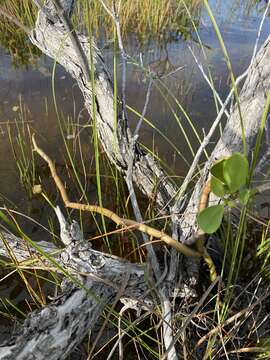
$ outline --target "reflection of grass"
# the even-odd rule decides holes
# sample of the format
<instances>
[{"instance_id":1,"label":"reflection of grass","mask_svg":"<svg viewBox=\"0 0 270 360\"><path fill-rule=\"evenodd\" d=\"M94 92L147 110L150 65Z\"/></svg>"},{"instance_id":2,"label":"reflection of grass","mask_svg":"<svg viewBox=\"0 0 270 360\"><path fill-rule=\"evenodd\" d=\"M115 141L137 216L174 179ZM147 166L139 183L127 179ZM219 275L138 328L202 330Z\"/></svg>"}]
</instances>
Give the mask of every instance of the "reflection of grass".
<instances>
[{"instance_id":1,"label":"reflection of grass","mask_svg":"<svg viewBox=\"0 0 270 360\"><path fill-rule=\"evenodd\" d=\"M20 100L19 119L16 119L16 135L14 140L13 136L13 132L10 126L8 126L8 135L14 158L19 175L21 183L25 189L29 199L33 198L32 197L32 188L35 183L36 173L34 158L31 149L29 141L30 130L27 124L28 118L28 113L27 108L23 105L21 97Z\"/></svg>"},{"instance_id":2,"label":"reflection of grass","mask_svg":"<svg viewBox=\"0 0 270 360\"><path fill-rule=\"evenodd\" d=\"M28 40L27 42L27 36L23 30L18 28L15 24L5 18L6 17L1 16L0 21L0 45L10 52L12 58L13 64L17 67L21 66L25 66L40 53L38 49L32 45ZM35 12L33 6L31 6L31 1L25 0L2 0L0 3L1 7L23 24L32 27L34 23L35 16Z\"/></svg>"}]
</instances>

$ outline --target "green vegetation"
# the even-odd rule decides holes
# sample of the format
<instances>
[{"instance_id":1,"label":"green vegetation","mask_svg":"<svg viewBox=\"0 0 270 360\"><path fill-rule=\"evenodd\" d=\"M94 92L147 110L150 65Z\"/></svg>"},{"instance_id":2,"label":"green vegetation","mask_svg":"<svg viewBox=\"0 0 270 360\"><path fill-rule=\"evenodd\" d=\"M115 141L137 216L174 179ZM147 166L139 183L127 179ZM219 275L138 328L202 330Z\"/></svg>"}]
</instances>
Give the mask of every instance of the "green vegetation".
<instances>
[{"instance_id":1,"label":"green vegetation","mask_svg":"<svg viewBox=\"0 0 270 360\"><path fill-rule=\"evenodd\" d=\"M168 41L175 39L182 35L186 40L191 37L192 29L191 21L186 11L186 6L194 16L193 21L199 17L202 0L186 0L182 1L170 0L122 0L119 14L122 34L124 38L129 34L133 35L135 40L138 40L143 43L151 39L160 41L164 44ZM111 17L106 11L99 0L80 0L76 2L76 7L73 18L75 26L83 30L90 27L93 31L94 35L110 42L113 38L114 30L113 22ZM13 63L16 67L25 66L34 61L40 53L28 40L24 30L20 28L5 17L1 17L0 28L0 45L7 50L8 50L12 57ZM30 0L0 0L0 6L23 25L31 29L33 26L37 10ZM89 12L92 16L88 16Z\"/></svg>"},{"instance_id":2,"label":"green vegetation","mask_svg":"<svg viewBox=\"0 0 270 360\"><path fill-rule=\"evenodd\" d=\"M234 153L231 157L221 160L211 168L211 191L217 196L223 199L223 204L210 206L201 211L198 215L197 219L199 225L204 232L210 234L216 232L221 225L224 213L225 206L234 207L235 203L231 200L230 196L234 196L237 191L239 199L242 205L247 205L251 193L251 190L245 187L248 181L249 167L247 159L241 153Z\"/></svg>"},{"instance_id":3,"label":"green vegetation","mask_svg":"<svg viewBox=\"0 0 270 360\"><path fill-rule=\"evenodd\" d=\"M197 347L201 349L202 359L226 358L238 350L265 360L270 356L270 342L267 336L262 339L256 339L257 326L256 319L247 326L248 336L242 335L240 328L244 328L247 314L251 311L254 298L251 294L262 282L265 289L270 283L270 246L269 229L270 221L253 214L256 201L257 185L254 178L254 169L258 162L270 101L270 95L268 95L251 162L245 155L237 152L213 165L211 169L211 192L221 200L219 204L207 207L197 215L198 224L204 233L213 235L221 243L217 269L224 282L212 287L210 272L201 265L201 289L197 289L201 296L207 294L205 303L190 315L197 305L189 304L184 308L176 302L173 322L177 333L181 329L182 335L177 345L195 359ZM99 144L96 117L96 102L92 102L93 117L91 125L86 121L82 124L75 116L67 119L62 113L57 102L57 83L55 79L55 64L52 77L53 99L62 141L58 146L55 165L71 197L75 201L107 207L127 220L133 216L129 195L121 174L113 168ZM48 296L57 293L61 280L54 270L59 270L79 287L84 287L72 274L64 269L49 255L43 252L31 238L28 232L23 230L12 209L2 208L0 214L2 222L25 241L25 245L31 245L53 265L37 270L31 262L19 262L13 255L10 262L1 260L1 265L7 273L0 281L6 283L16 274L16 282L27 291L26 301L18 304L15 296L0 298L0 315L14 322L22 320L28 312L46 305ZM202 1L150 0L122 0L120 10L120 23L123 36L134 33L139 40L144 42L154 38L165 42L180 35L188 39L194 31L198 37L197 27ZM27 115L20 103L20 117L14 129L9 126L9 137L20 180L30 200L38 202L39 206L44 206L47 217L46 234L51 241L58 242L58 232L52 219L52 207L61 201L47 170L33 154L29 140L33 131L26 125ZM124 231L101 215L77 212L67 209L69 218L77 220L85 234L95 247L105 252L123 257L132 262L144 262L146 258L145 246L138 245L140 234L136 231ZM110 315L111 326L118 331L119 323L125 332L124 351L143 354L148 358L159 359L164 352L161 324L161 309L157 306L154 311L135 319L132 310L121 314L115 310L106 309L104 316ZM114 23L98 0L80 0L73 18L74 24L88 33L113 38L114 52L114 109L117 114L118 101L117 84L118 47ZM179 100L170 90L163 78L156 78L153 84L171 111L190 154L195 157L196 151L190 141L187 129L193 133L197 144L201 144L202 135ZM40 54L28 42L22 30L14 31L17 27L9 21L0 19L0 44L11 52L15 66L25 65ZM35 17L35 11L27 0L4 0L0 3L22 23L31 27ZM157 215L153 208L153 202L142 197L139 200L144 219L148 219L146 224L171 234L170 217ZM223 52L237 105L241 114L241 105L229 56L212 12L206 0L205 5L211 19ZM148 118L144 118L144 124L158 132L167 142L167 146L189 166L187 158L173 142ZM99 356L101 351L104 359L111 348L112 337L97 351L90 346L95 339L83 341L84 348L88 355ZM152 76L149 71L131 59L146 83ZM91 89L95 94L95 77L92 56L90 53ZM198 178L203 164L202 160L189 185L191 189ZM179 185L182 179L169 168L168 173ZM154 155L161 162L153 140L153 148L144 150ZM44 224L29 217L28 222L34 221L37 227L44 230ZM141 113L127 105L128 111L140 118ZM33 195L32 188L38 182L40 191ZM259 227L259 235L253 239L253 229ZM249 282L251 276L258 279L255 285ZM243 126L242 141L245 150L245 134ZM237 319L242 310L243 314L239 326ZM217 113L220 107L214 94ZM267 173L262 180L270 180ZM204 48L199 37L202 53ZM160 255L165 255L160 246ZM209 74L212 82L211 70L209 66ZM252 229L248 228L252 218ZM115 115L115 126L118 120Z\"/></svg>"},{"instance_id":4,"label":"green vegetation","mask_svg":"<svg viewBox=\"0 0 270 360\"><path fill-rule=\"evenodd\" d=\"M160 40L167 41L181 35L189 39L191 30L191 21L186 12L185 5L196 18L199 13L202 4L202 0L185 0L181 1L171 0L122 0L119 9L119 16L121 28L121 32L123 37L131 33L138 39L143 42L151 38ZM84 17L81 15L87 13L86 9L89 5L91 15L90 20L90 25L97 35L105 33L106 37L109 39L113 38L114 25L112 19L105 10L100 1L96 0L79 0L77 8L77 16L84 24ZM111 8L112 0L107 2L109 8Z\"/></svg>"},{"instance_id":5,"label":"green vegetation","mask_svg":"<svg viewBox=\"0 0 270 360\"><path fill-rule=\"evenodd\" d=\"M40 56L40 51L29 42L27 38L27 34L25 33L24 29L20 28L15 24L11 21L2 16L1 15L0 28L0 46L7 50L11 56L13 63L15 67L26 66L37 58L37 56ZM31 1L25 0L20 1L16 0L1 0L0 3L1 8L6 11L13 17L18 20L22 24L31 28L34 24L36 13L36 9L32 6Z\"/></svg>"}]
</instances>

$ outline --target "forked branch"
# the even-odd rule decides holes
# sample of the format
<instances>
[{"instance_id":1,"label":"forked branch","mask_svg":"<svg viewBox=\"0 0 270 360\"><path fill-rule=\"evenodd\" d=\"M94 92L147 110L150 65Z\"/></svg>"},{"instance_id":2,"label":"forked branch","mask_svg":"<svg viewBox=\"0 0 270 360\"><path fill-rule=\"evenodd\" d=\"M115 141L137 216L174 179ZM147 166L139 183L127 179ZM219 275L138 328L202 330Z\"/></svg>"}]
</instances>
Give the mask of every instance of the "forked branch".
<instances>
[{"instance_id":1,"label":"forked branch","mask_svg":"<svg viewBox=\"0 0 270 360\"><path fill-rule=\"evenodd\" d=\"M61 195L62 199L64 203L67 208L71 208L83 211L87 211L91 212L98 213L110 219L115 222L117 226L124 226L123 230L135 229L143 233L150 235L151 237L160 239L168 245L174 247L178 251L186 256L199 258L203 255L201 253L187 246L176 241L172 237L161 231L142 223L138 223L132 220L122 218L112 211L103 207L95 205L76 203L70 201L67 193L63 183L56 171L55 165L51 159L36 143L34 134L32 137L32 141L34 149L47 163L49 167L52 177Z\"/></svg>"}]
</instances>

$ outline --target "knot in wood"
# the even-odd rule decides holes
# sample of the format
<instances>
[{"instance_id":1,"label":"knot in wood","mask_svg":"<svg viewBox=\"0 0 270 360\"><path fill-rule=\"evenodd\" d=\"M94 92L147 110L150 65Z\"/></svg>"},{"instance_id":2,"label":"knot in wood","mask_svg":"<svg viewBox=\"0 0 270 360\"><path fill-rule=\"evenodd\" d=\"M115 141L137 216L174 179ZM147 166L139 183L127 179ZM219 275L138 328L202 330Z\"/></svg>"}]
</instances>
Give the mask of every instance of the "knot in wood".
<instances>
[{"instance_id":1,"label":"knot in wood","mask_svg":"<svg viewBox=\"0 0 270 360\"><path fill-rule=\"evenodd\" d=\"M105 264L106 261L105 260L103 257L103 256L95 254L96 253L91 253L89 257L89 262L90 260L91 265L94 269L98 269L102 268Z\"/></svg>"}]
</instances>

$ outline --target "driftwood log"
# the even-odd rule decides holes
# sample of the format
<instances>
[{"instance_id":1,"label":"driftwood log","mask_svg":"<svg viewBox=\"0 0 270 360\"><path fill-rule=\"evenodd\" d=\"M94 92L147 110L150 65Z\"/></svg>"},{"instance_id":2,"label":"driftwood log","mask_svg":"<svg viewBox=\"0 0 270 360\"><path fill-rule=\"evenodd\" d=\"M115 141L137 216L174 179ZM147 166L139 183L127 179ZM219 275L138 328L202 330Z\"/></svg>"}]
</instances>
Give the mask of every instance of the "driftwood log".
<instances>
[{"instance_id":1,"label":"driftwood log","mask_svg":"<svg viewBox=\"0 0 270 360\"><path fill-rule=\"evenodd\" d=\"M59 251L50 244L33 245L29 255L29 245L12 235L2 232L0 239L0 256L9 257L11 250L19 261L33 257L39 263L48 263L65 276L62 289L62 294L43 309L30 314L23 324L8 341L0 345L0 359L65 359L91 329L104 310L113 311L108 308L122 298L136 300L136 306L151 309L163 299L163 308L169 310L168 300L172 294L177 282L181 278L179 295L189 296L193 293L185 284L187 280L197 280L191 278L192 268L198 264L194 259L184 258L172 250L168 262L168 271L157 286L163 296L152 298L151 284L146 281L147 265L132 264L122 259L93 250L86 241L75 223L68 224L59 209L55 209L61 228L61 239L65 247ZM44 5L35 0L40 7L35 26L30 35L30 39L42 52L58 62L77 82L85 101L85 106L92 118L95 110L99 140L112 164L127 176L132 135L126 118L120 114L115 125L113 86L111 78L100 52L93 39L91 45L87 36L69 31L70 23L69 19L75 1L61 0L46 0ZM133 182L141 192L155 203L157 211L172 215L173 239L191 244L196 233L196 214L201 190L208 177L209 169L214 161L233 152L242 150L241 130L238 110L236 106L228 119L224 132L204 168L186 207L185 214L180 216L180 210L183 206L183 200L186 195L184 186L180 192L167 176L158 163L151 155L144 152L136 142L132 174ZM248 155L251 156L255 138L259 125L267 93L270 89L270 38L268 38L254 59L247 73L247 78L240 94L241 111L244 122ZM166 333L170 332L167 325L164 338L165 346L170 359L178 358L166 338ZM93 66L95 81L94 90L90 80L90 67ZM41 256L44 252L50 254L51 261ZM93 57L90 65L85 61Z\"/></svg>"},{"instance_id":2,"label":"driftwood log","mask_svg":"<svg viewBox=\"0 0 270 360\"><path fill-rule=\"evenodd\" d=\"M52 244L43 242L37 246L51 256L59 264L58 272L62 268L69 272L71 279L66 279L63 283L62 294L41 311L36 311L31 313L21 328L6 344L2 344L0 348L0 359L64 359L83 339L86 333L94 326L96 321L101 315L102 311L112 305L116 298L122 297L136 299L146 308L152 303L145 298L149 287L145 280L145 273L143 265L130 264L122 259L101 253L92 249L90 243L84 240L75 222L70 227L57 207L56 211L61 227L61 239L65 242L66 248L58 255L53 255L57 249ZM19 261L29 258L29 246L21 239L7 233L1 232L1 238L8 242L8 249L2 246L0 252L1 256L9 257L10 250ZM36 259L38 264L49 261L40 258L40 253L32 247L31 252L31 260Z\"/></svg>"}]
</instances>

